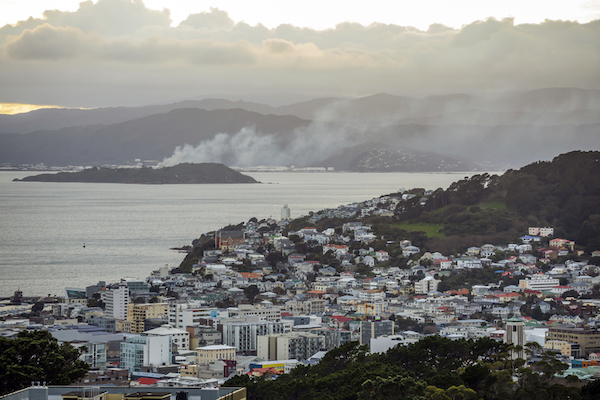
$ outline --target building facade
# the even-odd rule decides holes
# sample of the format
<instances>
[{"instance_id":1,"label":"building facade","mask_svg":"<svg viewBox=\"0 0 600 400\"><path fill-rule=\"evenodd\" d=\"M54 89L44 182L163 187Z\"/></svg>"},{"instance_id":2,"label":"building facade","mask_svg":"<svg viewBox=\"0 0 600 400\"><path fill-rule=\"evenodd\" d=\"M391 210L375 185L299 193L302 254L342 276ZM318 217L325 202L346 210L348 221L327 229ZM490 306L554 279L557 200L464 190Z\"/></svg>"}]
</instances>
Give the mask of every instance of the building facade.
<instances>
[{"instance_id":1,"label":"building facade","mask_svg":"<svg viewBox=\"0 0 600 400\"><path fill-rule=\"evenodd\" d=\"M371 338L376 338L385 335L393 335L395 326L393 321L387 320L382 320L378 321L360 321L360 344L369 344Z\"/></svg>"},{"instance_id":2,"label":"building facade","mask_svg":"<svg viewBox=\"0 0 600 400\"><path fill-rule=\"evenodd\" d=\"M167 318L169 307L168 303L146 303L142 304L128 303L127 319L130 323L130 333L141 333L145 331L145 320L150 319Z\"/></svg>"},{"instance_id":3,"label":"building facade","mask_svg":"<svg viewBox=\"0 0 600 400\"><path fill-rule=\"evenodd\" d=\"M560 285L560 280L557 278L553 278L547 275L543 274L538 274L536 275L532 275L531 278L519 280L519 287L524 290L545 291L550 290L555 287Z\"/></svg>"},{"instance_id":4,"label":"building facade","mask_svg":"<svg viewBox=\"0 0 600 400\"><path fill-rule=\"evenodd\" d=\"M514 317L507 320L505 327L504 343L511 344L516 347L516 346L520 346L518 348L511 350L511 355L512 359L520 358L525 359L525 355L524 348L526 341L524 322L520 317Z\"/></svg>"},{"instance_id":5,"label":"building facade","mask_svg":"<svg viewBox=\"0 0 600 400\"><path fill-rule=\"evenodd\" d=\"M150 336L169 337L172 344L177 351L189 350L189 346L190 342L189 337L189 332L184 329L175 328L168 325L164 325L160 327L142 333L142 336Z\"/></svg>"},{"instance_id":6,"label":"building facade","mask_svg":"<svg viewBox=\"0 0 600 400\"><path fill-rule=\"evenodd\" d=\"M106 316L110 318L114 318L118 320L126 320L127 316L127 308L130 301L129 290L126 284L119 284L117 288L112 289L108 289L105 293L105 308Z\"/></svg>"},{"instance_id":7,"label":"building facade","mask_svg":"<svg viewBox=\"0 0 600 400\"><path fill-rule=\"evenodd\" d=\"M238 352L247 353L255 353L257 350L257 336L282 333L286 330L283 322L265 321L257 321L255 322L228 322L217 325L217 329L222 333L222 340L223 344L235 347Z\"/></svg>"},{"instance_id":8,"label":"building facade","mask_svg":"<svg viewBox=\"0 0 600 400\"><path fill-rule=\"evenodd\" d=\"M581 356L587 357L591 353L595 353L600 352L600 330L596 327L592 327L588 325L578 327L562 326L550 327L546 334L546 342L554 340L565 341L568 343L574 343L580 345Z\"/></svg>"},{"instance_id":9,"label":"building facade","mask_svg":"<svg viewBox=\"0 0 600 400\"><path fill-rule=\"evenodd\" d=\"M306 360L319 351L324 346L325 340L323 336L318 335L306 332L292 332L278 335L277 334L258 336L258 347L257 356L264 360L285 360L294 359L300 361Z\"/></svg>"},{"instance_id":10,"label":"building facade","mask_svg":"<svg viewBox=\"0 0 600 400\"><path fill-rule=\"evenodd\" d=\"M223 345L214 345L208 346L200 347L196 349L196 360L198 365L204 365L213 363L218 360L235 360L236 354L236 348L231 346Z\"/></svg>"},{"instance_id":11,"label":"building facade","mask_svg":"<svg viewBox=\"0 0 600 400\"><path fill-rule=\"evenodd\" d=\"M171 341L169 336L133 336L127 338L126 341L121 343L120 348L121 361L120 362L120 367L131 371L141 371L143 366L153 366L170 365L172 360Z\"/></svg>"}]
</instances>

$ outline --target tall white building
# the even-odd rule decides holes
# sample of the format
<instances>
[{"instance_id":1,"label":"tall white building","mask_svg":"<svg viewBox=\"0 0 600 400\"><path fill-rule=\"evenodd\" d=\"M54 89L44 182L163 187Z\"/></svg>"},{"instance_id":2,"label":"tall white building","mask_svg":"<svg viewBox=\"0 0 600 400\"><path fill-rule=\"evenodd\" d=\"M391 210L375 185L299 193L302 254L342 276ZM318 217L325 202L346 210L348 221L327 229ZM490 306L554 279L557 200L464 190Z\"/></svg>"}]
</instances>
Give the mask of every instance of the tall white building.
<instances>
[{"instance_id":1,"label":"tall white building","mask_svg":"<svg viewBox=\"0 0 600 400\"><path fill-rule=\"evenodd\" d=\"M114 318L118 320L125 320L127 317L127 313L128 305L130 301L129 292L128 286L122 282L116 289L110 289L106 291L105 296L105 312L108 317Z\"/></svg>"},{"instance_id":2,"label":"tall white building","mask_svg":"<svg viewBox=\"0 0 600 400\"><path fill-rule=\"evenodd\" d=\"M287 204L284 204L284 205L281 210L281 220L289 220L291 217L291 211Z\"/></svg>"},{"instance_id":3,"label":"tall white building","mask_svg":"<svg viewBox=\"0 0 600 400\"><path fill-rule=\"evenodd\" d=\"M126 341L121 343L120 348L120 367L132 371L141 371L143 366L155 366L170 365L172 356L171 345L171 336L133 336L127 338Z\"/></svg>"},{"instance_id":4,"label":"tall white building","mask_svg":"<svg viewBox=\"0 0 600 400\"><path fill-rule=\"evenodd\" d=\"M188 350L191 348L189 347L190 341L190 335L188 331L184 329L176 328L172 327L168 325L161 326L161 327L146 331L141 334L143 336L169 336L172 344L176 347L177 351Z\"/></svg>"}]
</instances>

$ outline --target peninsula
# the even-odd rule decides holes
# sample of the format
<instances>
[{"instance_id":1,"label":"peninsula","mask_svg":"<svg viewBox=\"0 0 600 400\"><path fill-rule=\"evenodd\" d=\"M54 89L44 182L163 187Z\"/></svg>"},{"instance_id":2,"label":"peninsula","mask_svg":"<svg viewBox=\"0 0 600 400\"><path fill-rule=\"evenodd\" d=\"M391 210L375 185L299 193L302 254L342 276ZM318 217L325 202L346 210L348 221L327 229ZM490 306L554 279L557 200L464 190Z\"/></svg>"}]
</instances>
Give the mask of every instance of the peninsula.
<instances>
[{"instance_id":1,"label":"peninsula","mask_svg":"<svg viewBox=\"0 0 600 400\"><path fill-rule=\"evenodd\" d=\"M64 172L53 174L43 174L26 177L22 179L14 179L14 181L66 182L105 183L150 184L196 184L219 183L258 183L254 178L240 173L222 164L214 163L203 163L197 164L183 163L172 167L158 168L92 168L77 172Z\"/></svg>"}]
</instances>

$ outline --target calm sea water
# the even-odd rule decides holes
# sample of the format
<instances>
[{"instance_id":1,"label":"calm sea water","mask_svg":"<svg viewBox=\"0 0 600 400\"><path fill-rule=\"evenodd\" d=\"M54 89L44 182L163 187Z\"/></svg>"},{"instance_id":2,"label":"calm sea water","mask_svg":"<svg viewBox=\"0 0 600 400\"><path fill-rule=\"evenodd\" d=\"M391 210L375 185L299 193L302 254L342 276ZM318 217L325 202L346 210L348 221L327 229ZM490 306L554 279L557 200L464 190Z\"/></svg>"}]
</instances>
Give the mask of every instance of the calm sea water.
<instances>
[{"instance_id":1,"label":"calm sea water","mask_svg":"<svg viewBox=\"0 0 600 400\"><path fill-rule=\"evenodd\" d=\"M288 204L294 218L319 210L353 202L366 200L406 188L422 187L426 189L447 188L449 184L471 174L465 173L421 174L415 173L248 173L263 184L146 185L21 182L11 182L15 179L34 174L30 172L0 172L0 297L10 296L17 289L23 290L25 296L47 295L64 295L64 287L85 287L101 281L115 282L124 277L144 278L152 271L166 264L176 267L185 256L169 248L189 244L203 233L234 223L244 222L253 217L279 219L282 205Z\"/></svg>"}]
</instances>

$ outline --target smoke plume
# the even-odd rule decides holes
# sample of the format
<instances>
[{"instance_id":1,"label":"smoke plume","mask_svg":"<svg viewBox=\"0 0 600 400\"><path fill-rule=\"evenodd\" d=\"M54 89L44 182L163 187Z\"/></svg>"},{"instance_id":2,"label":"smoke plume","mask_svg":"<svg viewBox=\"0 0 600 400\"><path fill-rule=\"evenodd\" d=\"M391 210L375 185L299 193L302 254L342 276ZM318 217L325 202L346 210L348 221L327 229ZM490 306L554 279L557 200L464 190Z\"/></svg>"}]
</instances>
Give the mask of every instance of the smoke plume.
<instances>
[{"instance_id":1,"label":"smoke plume","mask_svg":"<svg viewBox=\"0 0 600 400\"><path fill-rule=\"evenodd\" d=\"M306 127L298 129L289 134L267 134L257 131L254 126L246 126L235 134L219 133L211 139L200 142L197 146L187 144L176 148L172 156L166 158L158 164L157 168L172 166L181 163L194 163L215 162L234 167L267 166L289 166L293 165L310 166L323 160L365 140L359 129L346 127L325 122L315 122Z\"/></svg>"}]
</instances>

